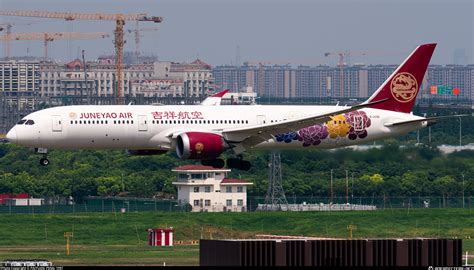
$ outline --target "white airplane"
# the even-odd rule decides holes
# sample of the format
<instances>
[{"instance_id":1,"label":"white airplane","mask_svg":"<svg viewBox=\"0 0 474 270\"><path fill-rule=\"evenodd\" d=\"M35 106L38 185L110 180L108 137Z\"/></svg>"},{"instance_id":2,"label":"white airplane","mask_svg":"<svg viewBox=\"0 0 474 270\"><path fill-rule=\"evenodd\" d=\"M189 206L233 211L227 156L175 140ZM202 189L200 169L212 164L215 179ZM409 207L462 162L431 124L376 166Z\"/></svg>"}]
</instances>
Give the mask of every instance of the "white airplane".
<instances>
[{"instance_id":1,"label":"white airplane","mask_svg":"<svg viewBox=\"0 0 474 270\"><path fill-rule=\"evenodd\" d=\"M50 164L47 158L48 149L127 149L130 154L139 155L163 154L175 149L178 157L184 159L201 160L201 164L221 168L226 164L230 168L248 170L251 166L250 162L243 160L242 153L252 149L302 149L333 148L366 143L376 140L397 136L428 126L440 118L426 118L413 115L411 111L436 44L425 44L416 48L408 58L396 69L370 98L362 104L354 106L316 106L256 105L239 106L227 105L218 106L214 99L202 105L157 106L149 105L91 105L54 107L31 113L18 122L6 135L8 141L15 144L35 148L36 152L43 154L39 164L44 165ZM224 160L218 157L225 151L231 152L235 157ZM219 92L215 98L220 101Z\"/></svg>"}]
</instances>

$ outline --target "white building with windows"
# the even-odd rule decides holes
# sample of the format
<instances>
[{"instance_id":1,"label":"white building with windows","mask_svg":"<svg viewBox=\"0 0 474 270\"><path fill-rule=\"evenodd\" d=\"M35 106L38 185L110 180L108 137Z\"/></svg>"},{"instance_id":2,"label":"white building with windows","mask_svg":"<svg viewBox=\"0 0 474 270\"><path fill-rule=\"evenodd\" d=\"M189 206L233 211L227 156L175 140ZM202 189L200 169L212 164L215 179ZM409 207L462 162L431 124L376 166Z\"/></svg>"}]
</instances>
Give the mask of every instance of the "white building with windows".
<instances>
[{"instance_id":1,"label":"white building with windows","mask_svg":"<svg viewBox=\"0 0 474 270\"><path fill-rule=\"evenodd\" d=\"M227 173L231 171L230 169L218 169L210 166L194 165L184 165L171 170L178 173L177 182L173 182L178 191L178 200L180 204L190 204L193 212L242 212L247 211L247 186L254 184L241 179L237 179L227 178Z\"/></svg>"}]
</instances>

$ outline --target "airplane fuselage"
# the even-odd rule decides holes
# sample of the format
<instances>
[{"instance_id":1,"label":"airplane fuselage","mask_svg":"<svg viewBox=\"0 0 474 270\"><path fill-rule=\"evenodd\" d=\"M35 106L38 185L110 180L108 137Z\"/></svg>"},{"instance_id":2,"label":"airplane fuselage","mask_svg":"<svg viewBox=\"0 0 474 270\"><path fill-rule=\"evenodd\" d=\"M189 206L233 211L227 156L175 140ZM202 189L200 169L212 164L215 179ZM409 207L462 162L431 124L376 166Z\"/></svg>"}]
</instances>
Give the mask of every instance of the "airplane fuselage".
<instances>
[{"instance_id":1,"label":"airplane fuselage","mask_svg":"<svg viewBox=\"0 0 474 270\"><path fill-rule=\"evenodd\" d=\"M30 147L54 149L99 149L172 150L175 146L171 136L180 132L194 131L221 134L222 130L227 129L248 127L278 122L331 111L342 106L288 106L284 105L210 106L188 105L173 106L129 105L117 106L85 105L81 106L67 106L50 108L33 113L23 118L25 120L32 120L34 124L17 124L12 131L15 136L14 143ZM333 148L366 143L375 140L401 135L424 127L427 123L419 122L404 126L389 127L387 123L420 119L423 118L411 114L368 108L336 116L323 124L311 126L286 134L275 134L274 138L265 141L252 148L261 149Z\"/></svg>"}]
</instances>

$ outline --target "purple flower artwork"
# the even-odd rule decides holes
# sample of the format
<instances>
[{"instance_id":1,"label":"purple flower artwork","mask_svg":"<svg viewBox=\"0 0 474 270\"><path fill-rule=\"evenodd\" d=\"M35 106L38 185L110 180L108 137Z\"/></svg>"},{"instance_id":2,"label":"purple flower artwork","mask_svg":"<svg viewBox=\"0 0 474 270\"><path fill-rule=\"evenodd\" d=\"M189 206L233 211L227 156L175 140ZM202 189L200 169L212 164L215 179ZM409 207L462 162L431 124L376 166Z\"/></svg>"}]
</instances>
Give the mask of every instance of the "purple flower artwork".
<instances>
[{"instance_id":1,"label":"purple flower artwork","mask_svg":"<svg viewBox=\"0 0 474 270\"><path fill-rule=\"evenodd\" d=\"M362 139L368 136L367 128L371 126L371 120L364 111L355 111L332 117L332 120L320 125L314 125L309 127L303 128L298 131L275 135L276 142L281 142L290 143L297 140L303 142L303 146L306 147L313 145L319 145L321 141L327 138L336 139L339 137L343 137L347 136L350 140ZM331 126L330 127L332 131L344 131L342 132L336 133L329 136L328 122Z\"/></svg>"},{"instance_id":2,"label":"purple flower artwork","mask_svg":"<svg viewBox=\"0 0 474 270\"><path fill-rule=\"evenodd\" d=\"M328 134L327 127L324 125L314 125L309 127L305 128L299 130L298 133L301 139L299 140L303 141L303 146L306 147L312 145L319 145L323 139L327 138L329 133Z\"/></svg>"}]
</instances>

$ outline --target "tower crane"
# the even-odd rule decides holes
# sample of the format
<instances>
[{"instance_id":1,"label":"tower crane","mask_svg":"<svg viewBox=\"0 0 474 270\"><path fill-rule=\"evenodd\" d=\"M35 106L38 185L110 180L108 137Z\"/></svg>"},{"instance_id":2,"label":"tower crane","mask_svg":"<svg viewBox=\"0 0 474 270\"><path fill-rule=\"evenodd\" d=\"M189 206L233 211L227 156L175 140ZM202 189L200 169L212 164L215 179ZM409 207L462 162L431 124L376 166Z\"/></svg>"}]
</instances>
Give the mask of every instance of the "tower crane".
<instances>
[{"instance_id":1,"label":"tower crane","mask_svg":"<svg viewBox=\"0 0 474 270\"><path fill-rule=\"evenodd\" d=\"M12 32L11 30L13 26L24 25L30 25L33 23L0 23L0 31L6 30L6 35L9 36ZM5 39L5 48L4 46L5 52L5 57L8 59L10 56L10 43L8 38L6 41Z\"/></svg>"},{"instance_id":2,"label":"tower crane","mask_svg":"<svg viewBox=\"0 0 474 270\"><path fill-rule=\"evenodd\" d=\"M343 98L344 96L344 64L345 66L344 58L356 55L360 55L364 56L368 54L365 52L355 52L347 51L345 52L328 52L324 53L325 58L326 57L333 56L338 56L339 58L338 65L339 69L340 83L340 97Z\"/></svg>"},{"instance_id":3,"label":"tower crane","mask_svg":"<svg viewBox=\"0 0 474 270\"><path fill-rule=\"evenodd\" d=\"M108 33L104 32L80 33L76 32L33 32L29 33L13 33L2 35L0 35L0 41L4 41L5 43L13 41L30 40L44 40L44 56L46 60L48 57L48 46L49 42L56 40L86 39L91 39L106 38L111 36Z\"/></svg>"},{"instance_id":4,"label":"tower crane","mask_svg":"<svg viewBox=\"0 0 474 270\"><path fill-rule=\"evenodd\" d=\"M133 33L135 37L135 57L138 57L140 54L140 37L142 37L142 35L140 33L144 31L158 31L159 29L158 27L140 28L139 29L138 25L137 23L136 29L130 29L126 30L129 34Z\"/></svg>"},{"instance_id":5,"label":"tower crane","mask_svg":"<svg viewBox=\"0 0 474 270\"><path fill-rule=\"evenodd\" d=\"M46 18L61 19L65 19L66 21L79 20L98 20L115 21L116 25L114 33L115 38L114 42L116 54L116 68L117 90L117 97L116 104L123 104L123 94L122 90L123 86L123 50L125 42L124 41L124 29L125 21L152 22L157 23L161 23L163 19L160 17L152 16L150 17L143 13L137 14L128 14L118 13L114 14L100 13L83 13L61 12L33 11L0 11L0 16L9 16L32 17Z\"/></svg>"}]
</instances>

